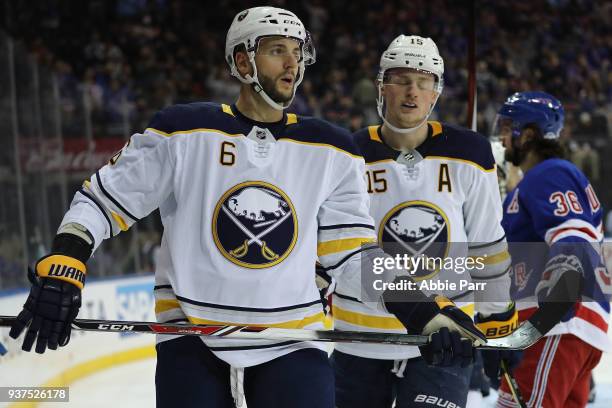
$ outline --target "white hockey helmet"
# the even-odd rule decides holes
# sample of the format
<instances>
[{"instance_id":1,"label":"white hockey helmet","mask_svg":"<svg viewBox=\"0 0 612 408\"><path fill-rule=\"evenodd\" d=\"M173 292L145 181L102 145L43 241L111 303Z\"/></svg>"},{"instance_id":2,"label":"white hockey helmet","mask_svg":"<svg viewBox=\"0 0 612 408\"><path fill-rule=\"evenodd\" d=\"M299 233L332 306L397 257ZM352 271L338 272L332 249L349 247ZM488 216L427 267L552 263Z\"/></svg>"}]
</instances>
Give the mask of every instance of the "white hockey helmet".
<instances>
[{"instance_id":1,"label":"white hockey helmet","mask_svg":"<svg viewBox=\"0 0 612 408\"><path fill-rule=\"evenodd\" d=\"M438 49L434 41L430 38L426 38L414 35L408 36L404 35L400 35L393 40L387 49L383 53L381 57L379 71L377 79L378 89L377 109L379 115L383 121L391 130L401 133L408 133L413 131L420 127L429 117L433 111L438 98L443 89L443 83L444 63L442 58L439 54ZM415 127L409 128L399 128L392 125L385 119L384 112L384 98L382 91L386 71L393 68L409 68L415 70L433 74L435 78L435 85L434 90L437 95L425 119Z\"/></svg>"},{"instance_id":2,"label":"white hockey helmet","mask_svg":"<svg viewBox=\"0 0 612 408\"><path fill-rule=\"evenodd\" d=\"M304 77L305 66L313 64L316 59L315 49L310 35L299 18L293 13L284 9L272 7L255 7L242 11L236 15L227 33L225 48L226 60L230 67L231 74L245 84L251 84L257 93L274 109L283 110L290 105L297 89ZM259 81L255 61L255 56L260 38L269 36L281 36L295 39L300 43L301 51L301 58L299 62L298 71L292 97L289 102L282 104L272 100L263 89ZM237 69L234 58L234 53L237 45L244 45L246 51L253 68L253 75L241 76Z\"/></svg>"}]
</instances>

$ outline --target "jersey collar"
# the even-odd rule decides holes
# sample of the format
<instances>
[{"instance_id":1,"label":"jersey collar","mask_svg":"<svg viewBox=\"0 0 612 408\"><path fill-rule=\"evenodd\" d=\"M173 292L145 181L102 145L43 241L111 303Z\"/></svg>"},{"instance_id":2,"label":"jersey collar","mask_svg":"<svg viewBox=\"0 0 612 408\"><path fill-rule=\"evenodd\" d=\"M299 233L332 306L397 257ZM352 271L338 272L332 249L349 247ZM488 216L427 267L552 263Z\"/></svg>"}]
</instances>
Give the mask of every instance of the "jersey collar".
<instances>
[{"instance_id":1,"label":"jersey collar","mask_svg":"<svg viewBox=\"0 0 612 408\"><path fill-rule=\"evenodd\" d=\"M432 121L428 123L428 131L426 139L415 149L422 157L426 157L428 152L430 151L434 142L433 139L442 132L442 125L438 122ZM370 139L383 144L387 149L389 153L389 157L395 158L400 151L393 148L386 143L382 131L382 125L368 127L369 129Z\"/></svg>"},{"instance_id":2,"label":"jersey collar","mask_svg":"<svg viewBox=\"0 0 612 408\"><path fill-rule=\"evenodd\" d=\"M239 123L245 127L245 134L249 133L253 126L255 126L268 129L277 141L282 136L287 125L293 124L297 122L297 118L296 115L283 112L283 116L281 120L276 122L262 122L251 119L242 114L238 109L234 103L229 108L231 112L230 114L236 118Z\"/></svg>"}]
</instances>

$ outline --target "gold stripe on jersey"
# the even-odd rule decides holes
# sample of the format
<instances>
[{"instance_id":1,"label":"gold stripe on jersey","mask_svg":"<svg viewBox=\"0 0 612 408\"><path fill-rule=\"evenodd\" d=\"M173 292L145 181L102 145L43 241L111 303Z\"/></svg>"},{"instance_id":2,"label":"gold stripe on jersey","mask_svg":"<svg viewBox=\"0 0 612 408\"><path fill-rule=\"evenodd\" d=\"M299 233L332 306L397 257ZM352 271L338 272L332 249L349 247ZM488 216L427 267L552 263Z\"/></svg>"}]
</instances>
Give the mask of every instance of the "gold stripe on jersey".
<instances>
[{"instance_id":1,"label":"gold stripe on jersey","mask_svg":"<svg viewBox=\"0 0 612 408\"><path fill-rule=\"evenodd\" d=\"M455 161L460 162L471 165L479 169L484 172L492 172L496 171L496 165L495 165L490 169L486 169L474 162L469 160L462 159L444 156L425 156L424 159L443 160Z\"/></svg>"},{"instance_id":2,"label":"gold stripe on jersey","mask_svg":"<svg viewBox=\"0 0 612 408\"><path fill-rule=\"evenodd\" d=\"M113 218L117 223L121 231L126 231L130 228L129 227L123 218L118 214L112 211L111 210L111 215Z\"/></svg>"},{"instance_id":3,"label":"gold stripe on jersey","mask_svg":"<svg viewBox=\"0 0 612 408\"><path fill-rule=\"evenodd\" d=\"M289 125L297 123L297 115L293 113L289 113L288 112L287 117L286 125Z\"/></svg>"},{"instance_id":4,"label":"gold stripe on jersey","mask_svg":"<svg viewBox=\"0 0 612 408\"><path fill-rule=\"evenodd\" d=\"M485 172L492 172L497 170L495 165L490 169L486 169L474 161L463 159L445 156L425 155L424 159L445 160L461 162L471 165ZM380 137L379 132L381 125L375 125L367 127L370 140L380 143L384 143ZM431 129L431 137L433 138L443 133L443 127L441 123L437 121L429 121L427 122ZM381 160L371 161L367 162L368 165L390 161L395 161L395 159L383 159Z\"/></svg>"},{"instance_id":5,"label":"gold stripe on jersey","mask_svg":"<svg viewBox=\"0 0 612 408\"><path fill-rule=\"evenodd\" d=\"M346 238L348 239L343 239L321 242L317 244L317 252L318 256L324 256L337 253L346 251L357 248L366 243L376 242L374 238Z\"/></svg>"},{"instance_id":6,"label":"gold stripe on jersey","mask_svg":"<svg viewBox=\"0 0 612 408\"><path fill-rule=\"evenodd\" d=\"M130 227L123 217L117 213L109 209L105 203L101 202L97 195L94 192L91 187L91 182L88 180L84 180L83 185L84 189L91 194L101 207L100 210L108 213L115 222L116 226L122 231L127 231ZM114 235L112 229L112 224L110 233L112 237Z\"/></svg>"},{"instance_id":7,"label":"gold stripe on jersey","mask_svg":"<svg viewBox=\"0 0 612 408\"><path fill-rule=\"evenodd\" d=\"M396 162L396 160L394 159L383 159L379 160L366 162L367 167L368 166L372 165L377 164L388 162Z\"/></svg>"},{"instance_id":8,"label":"gold stripe on jersey","mask_svg":"<svg viewBox=\"0 0 612 408\"><path fill-rule=\"evenodd\" d=\"M149 131L165 137L169 137L180 134L186 134L197 133L202 132L215 133L230 137L234 137L245 136L241 133L237 134L230 134L218 129L206 128L201 128L188 130L178 131L173 132L169 133L153 128L146 128L145 132Z\"/></svg>"},{"instance_id":9,"label":"gold stripe on jersey","mask_svg":"<svg viewBox=\"0 0 612 408\"><path fill-rule=\"evenodd\" d=\"M161 313L165 312L169 310L180 308L180 305L177 299L161 299L160 300L156 300L155 305L155 313Z\"/></svg>"},{"instance_id":10,"label":"gold stripe on jersey","mask_svg":"<svg viewBox=\"0 0 612 408\"><path fill-rule=\"evenodd\" d=\"M371 328L393 330L405 330L405 328L399 320L393 316L385 317L370 315L351 311L341 308L334 304L332 307L332 314L335 320L340 320L354 325Z\"/></svg>"},{"instance_id":11,"label":"gold stripe on jersey","mask_svg":"<svg viewBox=\"0 0 612 408\"><path fill-rule=\"evenodd\" d=\"M224 104L221 105L221 106L224 113L228 114L234 117L235 117L235 115L232 110L230 105Z\"/></svg>"},{"instance_id":12,"label":"gold stripe on jersey","mask_svg":"<svg viewBox=\"0 0 612 408\"><path fill-rule=\"evenodd\" d=\"M432 137L435 137L442 133L442 126L440 122L436 121L428 121L428 124L431 126L432 130Z\"/></svg>"},{"instance_id":13,"label":"gold stripe on jersey","mask_svg":"<svg viewBox=\"0 0 612 408\"><path fill-rule=\"evenodd\" d=\"M379 135L378 131L381 126L379 125L374 125L372 126L368 126L368 131L370 138L370 140L382 143L382 141ZM427 123L431 126L432 130L432 137L437 136L442 133L442 126L440 122L434 121L428 121Z\"/></svg>"},{"instance_id":14,"label":"gold stripe on jersey","mask_svg":"<svg viewBox=\"0 0 612 408\"><path fill-rule=\"evenodd\" d=\"M380 126L378 125L374 125L376 126L369 126L368 129L369 135L371 140L382 143L382 141L379 136L378 133L378 129Z\"/></svg>"},{"instance_id":15,"label":"gold stripe on jersey","mask_svg":"<svg viewBox=\"0 0 612 408\"><path fill-rule=\"evenodd\" d=\"M366 327L371 329L386 330L405 330L405 328L401 322L393 315L385 316L379 316L351 311L340 307L335 304L332 307L332 315L335 320L351 324L352 325ZM459 307L463 311L470 316L474 315L474 303L470 303Z\"/></svg>"},{"instance_id":16,"label":"gold stripe on jersey","mask_svg":"<svg viewBox=\"0 0 612 408\"><path fill-rule=\"evenodd\" d=\"M503 262L508 260L510 259L510 255L508 251L507 250L495 254L493 255L486 255L479 258L484 258L481 260L484 265L490 265ZM477 257L470 256L469 258L474 259Z\"/></svg>"},{"instance_id":17,"label":"gold stripe on jersey","mask_svg":"<svg viewBox=\"0 0 612 408\"><path fill-rule=\"evenodd\" d=\"M311 142L299 141L294 139L288 138L282 138L277 141L280 142L290 142L298 144L323 147L330 148L331 148L345 154L353 158L362 159L364 158L362 156L353 154L347 151L330 144L322 143Z\"/></svg>"},{"instance_id":18,"label":"gold stripe on jersey","mask_svg":"<svg viewBox=\"0 0 612 408\"><path fill-rule=\"evenodd\" d=\"M271 323L261 323L237 322L218 321L199 318L192 316L187 316L189 321L194 324L228 325L241 326L252 326L261 327L280 328L299 329L317 323L324 324L325 319L325 315L322 311L315 314L307 316L301 319Z\"/></svg>"}]
</instances>

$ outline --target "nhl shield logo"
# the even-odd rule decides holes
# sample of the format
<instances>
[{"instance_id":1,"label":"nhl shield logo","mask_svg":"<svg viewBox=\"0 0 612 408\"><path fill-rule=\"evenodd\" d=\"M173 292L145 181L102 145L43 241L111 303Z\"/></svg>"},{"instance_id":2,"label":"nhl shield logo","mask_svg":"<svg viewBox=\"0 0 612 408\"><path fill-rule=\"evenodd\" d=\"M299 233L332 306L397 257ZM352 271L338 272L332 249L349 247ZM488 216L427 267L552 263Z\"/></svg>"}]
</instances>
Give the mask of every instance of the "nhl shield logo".
<instances>
[{"instance_id":1,"label":"nhl shield logo","mask_svg":"<svg viewBox=\"0 0 612 408\"><path fill-rule=\"evenodd\" d=\"M270 267L282 262L289 254L297 241L297 219L294 207L289 198L284 192L274 185L260 181L251 181L235 185L223 195L216 206L213 217L212 231L215 244L224 257L233 263L244 267L257 269Z\"/></svg>"},{"instance_id":2,"label":"nhl shield logo","mask_svg":"<svg viewBox=\"0 0 612 408\"><path fill-rule=\"evenodd\" d=\"M432 203L421 201L409 201L392 208L381 221L378 239L384 251L393 256L406 254L413 257L425 256L435 258L445 258L448 254L450 243L450 228L447 217L441 209ZM431 278L437 274L439 270L420 269L414 272L414 279L419 280Z\"/></svg>"}]
</instances>

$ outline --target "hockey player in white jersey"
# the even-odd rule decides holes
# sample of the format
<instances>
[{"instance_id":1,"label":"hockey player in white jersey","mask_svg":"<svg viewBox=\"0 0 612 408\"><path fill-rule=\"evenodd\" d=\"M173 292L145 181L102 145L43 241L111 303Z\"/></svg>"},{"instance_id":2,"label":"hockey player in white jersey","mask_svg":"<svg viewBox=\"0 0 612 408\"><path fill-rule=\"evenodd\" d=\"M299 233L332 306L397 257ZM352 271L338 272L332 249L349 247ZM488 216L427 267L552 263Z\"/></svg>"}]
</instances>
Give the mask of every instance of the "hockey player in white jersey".
<instances>
[{"instance_id":1,"label":"hockey player in white jersey","mask_svg":"<svg viewBox=\"0 0 612 408\"><path fill-rule=\"evenodd\" d=\"M488 141L477 133L444 123L427 121L443 88L444 63L433 40L416 36L399 35L382 55L377 81L379 91L378 110L383 123L360 130L354 136L366 163L366 176L371 202L370 212L374 219L379 243L388 254L407 254L416 258L424 256L460 260L481 258L482 266L469 268L454 266L415 268L415 281L436 283L455 282L457 286L443 293L469 314L474 312L474 299L486 333L492 336L495 331L508 333L516 324L517 316L509 295L510 282L507 273L510 260L501 223L501 205L493 156ZM437 406L465 408L471 371L470 361L439 367L428 367L417 347L358 344L337 344L332 357L336 375L337 403L338 408L390 408L395 400L395 407ZM392 315L374 311L346 293L341 281L333 296L333 314L336 329L406 333L406 327ZM473 283L482 284L474 289Z\"/></svg>"},{"instance_id":2,"label":"hockey player in white jersey","mask_svg":"<svg viewBox=\"0 0 612 408\"><path fill-rule=\"evenodd\" d=\"M36 262L32 291L10 334L15 338L29 325L22 349L29 351L36 339L38 353L67 344L70 334L70 323L78 312L86 271L85 263L101 241L124 231L158 207L165 227L155 277L156 316L160 322L270 326L283 328L322 329L324 316L311 265L317 261L355 297L369 301L373 308L393 309L402 323L435 339L450 328L465 340L451 344L434 341L430 347L435 355L470 355L472 345L484 341L472 322L454 305L416 293L420 303L393 303L360 282L360 265L368 266L369 258L386 256L377 245L363 176L364 162L348 132L317 119L299 117L282 111L290 104L309 64L315 62L314 48L304 25L291 11L269 7L256 7L237 14L232 23L226 39L226 58L233 76L242 82L240 96L234 105L199 103L171 106L157 113L143 133L133 135L122 151L83 184L61 224L50 255ZM250 408L334 408L334 376L322 345L311 342L272 342L159 336L157 347L156 391L157 407L202 407L223 408L241 404L244 396ZM393 272L384 279L395 279Z\"/></svg>"}]
</instances>

